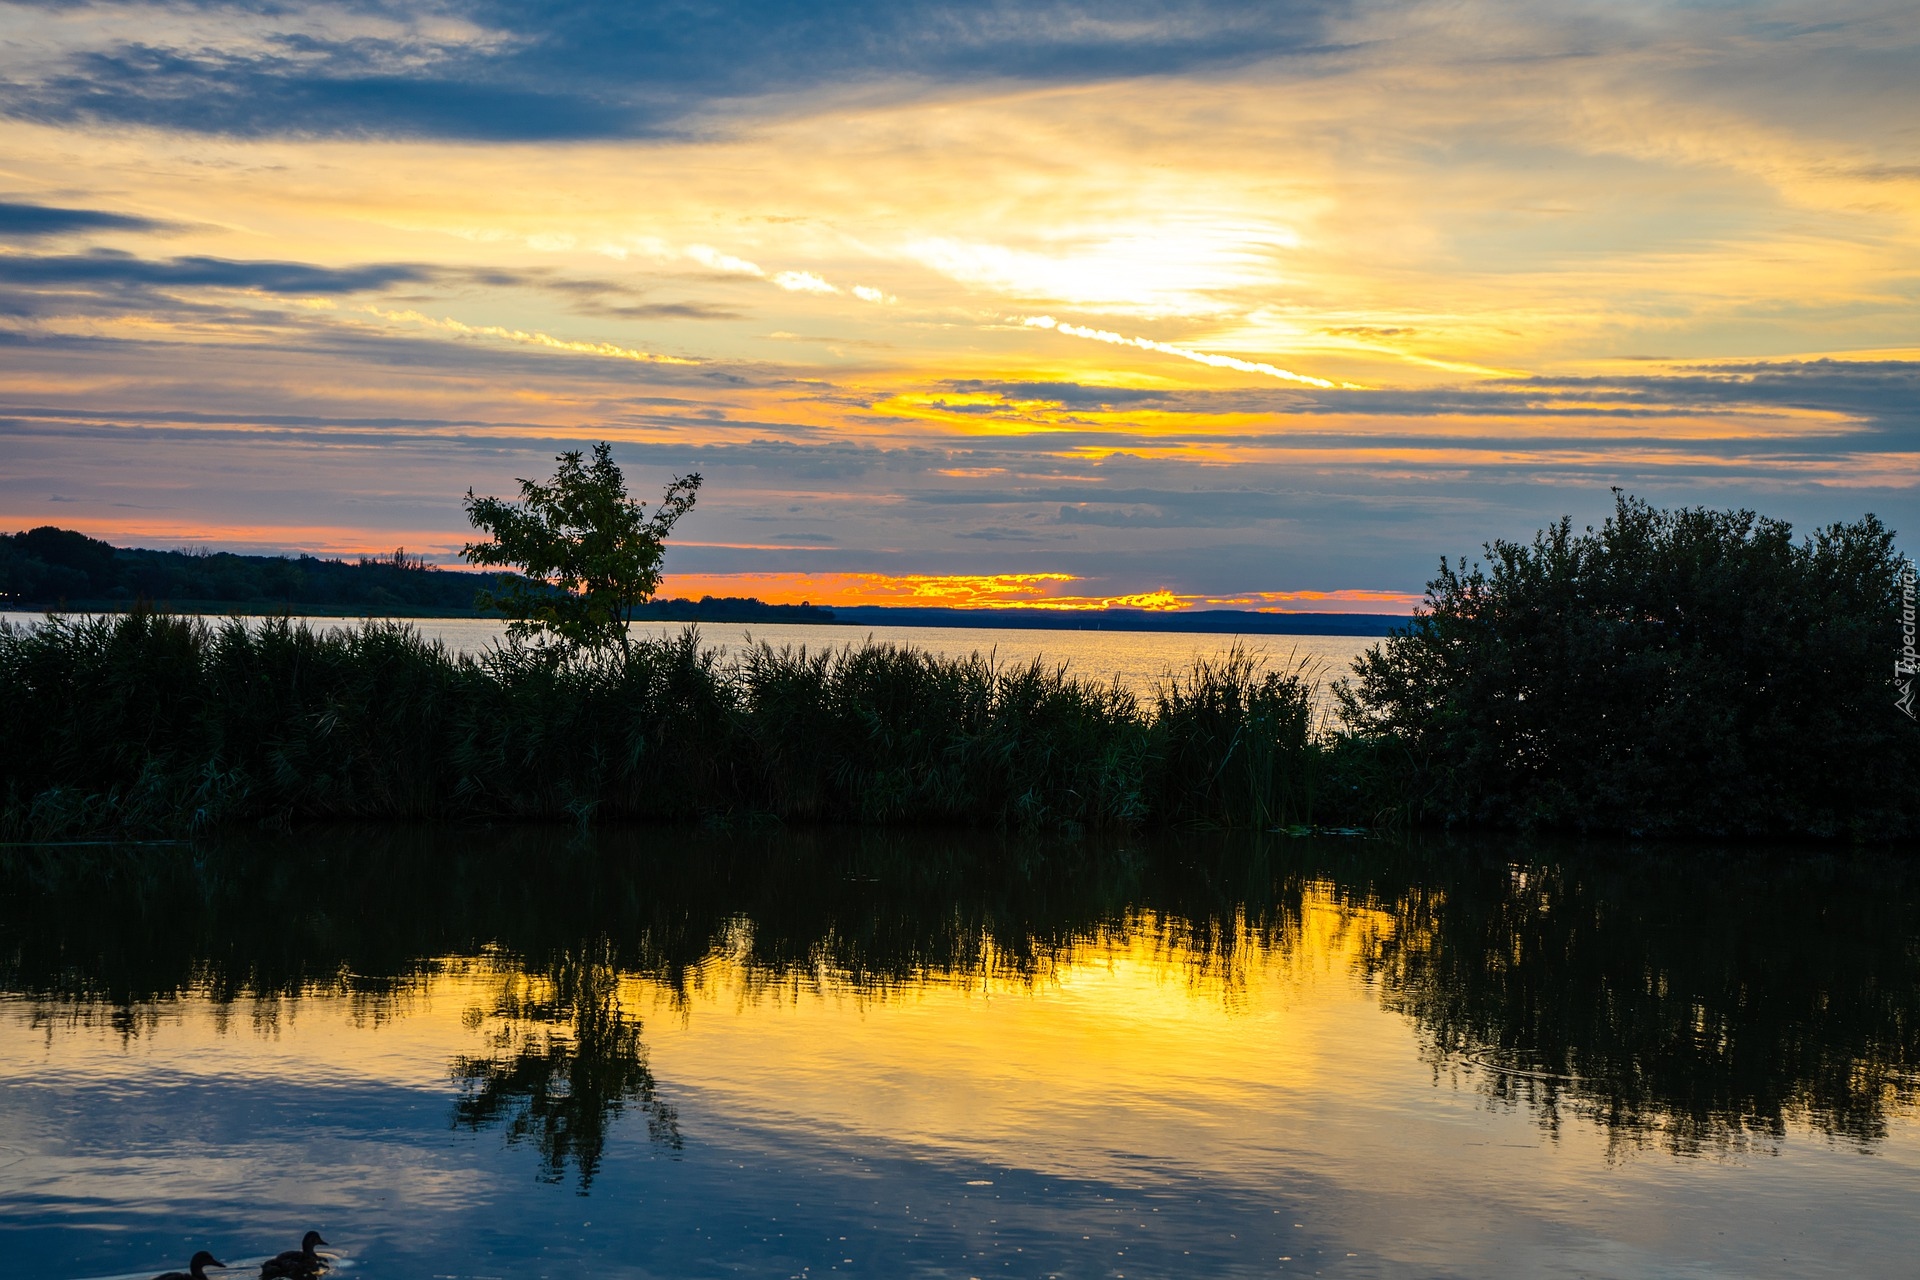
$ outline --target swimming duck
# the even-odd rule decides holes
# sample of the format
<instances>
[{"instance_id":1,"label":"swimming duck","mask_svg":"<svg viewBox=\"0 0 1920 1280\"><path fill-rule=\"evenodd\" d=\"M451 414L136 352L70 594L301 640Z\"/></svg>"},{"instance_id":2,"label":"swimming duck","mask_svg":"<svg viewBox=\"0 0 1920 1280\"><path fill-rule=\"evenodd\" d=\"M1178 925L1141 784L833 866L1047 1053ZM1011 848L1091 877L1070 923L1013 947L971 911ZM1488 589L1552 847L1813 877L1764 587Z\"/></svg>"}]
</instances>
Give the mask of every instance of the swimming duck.
<instances>
[{"instance_id":1,"label":"swimming duck","mask_svg":"<svg viewBox=\"0 0 1920 1280\"><path fill-rule=\"evenodd\" d=\"M283 1277L303 1277L315 1275L326 1266L326 1261L317 1254L316 1247L328 1244L317 1231L309 1230L304 1236L300 1250L287 1251L265 1261L260 1273L264 1280Z\"/></svg>"},{"instance_id":2,"label":"swimming duck","mask_svg":"<svg viewBox=\"0 0 1920 1280\"><path fill-rule=\"evenodd\" d=\"M154 1277L154 1280L208 1280L204 1270L208 1267L225 1268L226 1264L215 1258L213 1254L204 1249L192 1256L188 1272L170 1271Z\"/></svg>"}]
</instances>

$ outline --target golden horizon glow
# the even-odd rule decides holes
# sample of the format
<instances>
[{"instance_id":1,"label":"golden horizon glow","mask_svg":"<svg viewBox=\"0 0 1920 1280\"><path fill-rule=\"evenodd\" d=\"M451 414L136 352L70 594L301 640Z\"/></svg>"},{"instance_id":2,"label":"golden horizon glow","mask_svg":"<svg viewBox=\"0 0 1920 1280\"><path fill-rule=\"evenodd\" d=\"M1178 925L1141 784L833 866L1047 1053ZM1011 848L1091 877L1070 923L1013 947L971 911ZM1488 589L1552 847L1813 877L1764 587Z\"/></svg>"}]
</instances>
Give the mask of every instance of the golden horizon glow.
<instances>
[{"instance_id":1,"label":"golden horizon glow","mask_svg":"<svg viewBox=\"0 0 1920 1280\"><path fill-rule=\"evenodd\" d=\"M730 574L669 574L663 579L660 598L752 597L774 605L809 603L820 607L871 605L982 610L1019 609L1086 611L1119 608L1168 613L1218 608L1270 613L1303 612L1367 612L1408 613L1425 598L1411 593L1352 589L1258 592L1218 596L1177 593L1164 590L1117 596L1079 595L1064 589L1081 579L1066 573L979 575L909 575L751 572ZM1288 610L1286 603L1305 607Z\"/></svg>"}]
</instances>

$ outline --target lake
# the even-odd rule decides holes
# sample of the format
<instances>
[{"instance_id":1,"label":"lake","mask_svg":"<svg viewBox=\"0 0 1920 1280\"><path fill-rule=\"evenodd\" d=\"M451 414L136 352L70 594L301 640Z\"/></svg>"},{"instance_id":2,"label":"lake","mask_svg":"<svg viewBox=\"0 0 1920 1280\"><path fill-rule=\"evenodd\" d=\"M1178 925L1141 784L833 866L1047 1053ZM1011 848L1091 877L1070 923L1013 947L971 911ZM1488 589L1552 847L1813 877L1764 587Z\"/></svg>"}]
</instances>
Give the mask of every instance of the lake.
<instances>
[{"instance_id":1,"label":"lake","mask_svg":"<svg viewBox=\"0 0 1920 1280\"><path fill-rule=\"evenodd\" d=\"M319 1228L337 1248L344 1277L1862 1276L1911 1274L1920 1249L1920 883L1903 862L1853 853L1179 836L1049 844L920 832L462 829L329 829L186 846L0 849L0 1248L9 1275L146 1278L206 1246L239 1269Z\"/></svg>"}]
</instances>

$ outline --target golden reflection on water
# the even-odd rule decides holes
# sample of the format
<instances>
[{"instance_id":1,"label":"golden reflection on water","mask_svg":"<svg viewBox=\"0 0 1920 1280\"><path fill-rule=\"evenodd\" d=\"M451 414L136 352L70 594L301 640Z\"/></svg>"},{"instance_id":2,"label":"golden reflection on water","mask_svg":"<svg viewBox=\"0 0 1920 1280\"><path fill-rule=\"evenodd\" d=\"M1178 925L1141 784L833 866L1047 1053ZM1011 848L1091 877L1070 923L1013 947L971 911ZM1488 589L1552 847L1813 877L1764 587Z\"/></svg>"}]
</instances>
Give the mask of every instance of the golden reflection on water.
<instances>
[{"instance_id":1,"label":"golden reflection on water","mask_svg":"<svg viewBox=\"0 0 1920 1280\"><path fill-rule=\"evenodd\" d=\"M811 965L771 967L751 959L751 922L742 918L676 984L632 971L617 974L613 989L619 1008L643 1017L656 1060L683 1061L703 1089L820 1085L822 1103L833 1095L850 1064L925 1098L929 1117L910 1124L888 1121L892 1134L980 1132L979 1116L958 1127L934 1120L949 1099L984 1080L1042 1088L1055 1108L1100 1094L1234 1093L1248 1079L1311 1080L1327 1069L1320 1037L1332 1009L1360 1013L1381 1039L1381 1052L1410 1053L1413 1038L1396 1020L1375 1017L1354 973L1362 939L1393 924L1381 912L1355 912L1317 891L1285 938L1234 925L1225 949L1193 946L1186 923L1141 910L1103 928L1098 937L1030 955L1010 955L986 938L965 964L919 970L909 978L854 976L831 965L827 941ZM552 1003L554 981L499 950L424 961L408 977L361 986L350 974L297 994L216 998L206 985L128 1007L9 998L16 1019L36 1033L0 1038L0 1068L84 1074L121 1068L312 1080L350 1078L423 1086L446 1081L448 1055L473 1052L508 1007ZM872 1113L849 1108L848 1123L866 1125Z\"/></svg>"},{"instance_id":2,"label":"golden reflection on water","mask_svg":"<svg viewBox=\"0 0 1920 1280\"><path fill-rule=\"evenodd\" d=\"M612 1155L642 1148L689 1158L779 1140L980 1169L1137 1188L1146 1196L1228 1193L1283 1205L1324 1232L1417 1271L1437 1258L1499 1257L1508 1274L1538 1269L1569 1232L1612 1249L1578 1263L1597 1274L1631 1274L1649 1259L1698 1251L1697 1224L1671 1197L1701 1194L1699 1153L1741 1180L1737 1201L1703 1201L1752 1238L1807 1228L1871 1177L1887 1188L1920 1186L1920 1144L1903 1043L1865 1015L1826 1029L1822 1057L1741 1068L1785 1082L1767 1094L1727 1067L1726 1007L1700 1015L1689 1074L1660 1075L1668 1032L1593 1023L1556 1050L1554 1016L1590 1013L1588 971L1637 972L1631 955L1599 965L1545 925L1557 910L1512 912L1512 900L1415 885L1388 896L1309 876L1274 909L1203 919L1135 905L1051 936L921 925L954 945L885 968L888 951L834 930L884 927L887 918L844 917L797 953L746 912L720 918L698 959L681 967L635 968L603 936L528 959L498 947L416 961L398 976L340 972L267 997L206 977L172 997L119 1003L10 995L0 1003L0 1077L134 1094L193 1081L419 1089L429 1125L532 1148L540 1177L587 1191ZM66 1177L76 1197L103 1195L109 1174L78 1165ZM1668 974L1699 980L1670 954L1648 998L1665 999ZM434 1203L460 1204L460 1179L434 1174ZM1695 1079L1717 1093L1689 1114L1679 1088ZM1800 1022L1751 1025L1789 1043ZM1572 880L1538 890L1565 896Z\"/></svg>"},{"instance_id":3,"label":"golden reflection on water","mask_svg":"<svg viewBox=\"0 0 1920 1280\"><path fill-rule=\"evenodd\" d=\"M1147 1150L1217 1168L1224 1150L1267 1143L1288 1100L1337 1090L1360 1098L1419 1068L1413 1034L1399 1019L1382 1018L1352 971L1359 932L1352 915L1316 893L1291 939L1240 940L1227 954L1191 949L1179 922L1138 912L1100 936L1030 964L1007 962L989 946L973 968L928 973L918 982L859 988L822 969L803 976L757 972L735 949L717 951L683 992L635 982L632 999L652 1002L654 1063L664 1079L699 1080L701 1091L725 1096L727 1111L806 1116L811 1124L915 1146L960 1150L1059 1171L1112 1173L1113 1152Z\"/></svg>"},{"instance_id":4,"label":"golden reflection on water","mask_svg":"<svg viewBox=\"0 0 1920 1280\"><path fill-rule=\"evenodd\" d=\"M1135 1178L1150 1166L1260 1184L1275 1165L1325 1166L1330 1121L1348 1150L1381 1143L1374 1114L1434 1092L1412 1027L1381 1012L1356 970L1367 939L1394 926L1381 912L1351 910L1317 887L1281 932L1236 924L1197 946L1187 922L1138 910L1067 946L1012 956L985 940L967 963L864 982L831 965L824 941L812 965L772 967L752 959L752 922L739 918L679 983L600 965L598 997L567 999L552 972L531 972L500 951L426 961L410 978L359 991L350 975L289 998L213 1000L204 988L116 1015L94 1007L13 1001L17 1016L41 1034L0 1036L0 1074L91 1080L133 1075L149 1086L197 1076L336 1086L353 1080L457 1092L456 1113L489 1087L514 1095L472 1126L508 1115L508 1140L535 1140L555 1181L572 1161L589 1183L609 1116L579 1114L583 1088L646 1116L653 1141L680 1141L676 1101L698 1099L701 1114L822 1136L1081 1177ZM614 1044L621 1025L634 1033L625 1050Z\"/></svg>"},{"instance_id":5,"label":"golden reflection on water","mask_svg":"<svg viewBox=\"0 0 1920 1280\"><path fill-rule=\"evenodd\" d=\"M802 952L758 946L751 917L724 918L700 959L666 974L622 969L610 951L531 968L500 948L415 961L397 977L340 972L268 995L210 975L189 982L178 997L123 1001L8 1000L27 1035L0 1036L0 1068L81 1077L126 1071L440 1087L514 1036L592 1040L597 1022L672 1087L696 1089L746 1111L793 1115L902 1142L980 1148L1033 1140L1081 1116L1206 1114L1327 1093L1356 1103L1446 1092L1524 1113L1562 1140L1569 1115L1606 1137L1611 1157L1657 1139L1690 1151L1778 1138L1791 1123L1874 1142L1915 1109L1916 1081L1896 1042L1890 1054L1840 1040L1785 1074L1785 1087L1753 1090L1752 1052L1732 1042L1727 1008L1685 1010L1680 1059L1665 1025L1637 1044L1623 1025L1553 1026L1554 1017L1608 1017L1609 986L1581 985L1587 965L1554 959L1568 941L1539 927L1554 914L1545 898L1523 912L1450 910L1444 889L1412 889L1388 904L1325 879L1303 881L1292 905L1251 919L1244 907L1208 923L1135 906L1046 942L1028 936L1016 950L958 920L942 931L951 949L895 969L849 970L845 958L887 951L829 930ZM1675 1083L1712 1072L1725 1096L1690 1116L1674 1107ZM1648 971L1654 1004L1670 1001L1665 973ZM557 990L570 980L599 992L590 1002ZM1592 1062L1609 1078L1586 1080ZM1272 1129L1258 1117L1247 1135Z\"/></svg>"},{"instance_id":6,"label":"golden reflection on water","mask_svg":"<svg viewBox=\"0 0 1920 1280\"><path fill-rule=\"evenodd\" d=\"M1420 1023L1411 981L1386 990L1379 977L1395 955L1431 953L1432 916L1357 903L1329 882L1306 884L1296 910L1259 924L1237 917L1203 931L1184 919L1137 908L1063 944L1010 953L986 935L948 963L877 976L838 968L831 936L799 964L756 960L752 920L736 916L700 961L668 980L587 952L540 970L499 949L420 961L410 974L371 981L346 972L291 995L232 995L198 983L177 997L124 1005L7 998L16 1032L0 1037L0 1075L71 1079L229 1077L334 1085L353 1080L434 1090L541 1089L564 1101L569 1070L601 1084L648 1115L657 1139L676 1095L697 1095L729 1114L995 1159L1084 1171L1154 1153L1218 1171L1288 1153L1290 1163L1324 1163L1331 1148L1388 1150L1403 1137L1381 1115L1453 1115L1500 1128L1508 1149L1591 1143L1604 1163L1647 1141L1657 1127L1585 1110L1586 1124L1566 1125L1564 1096L1579 1080L1444 1047ZM1856 1063L1857 1084L1893 1119L1913 1114L1912 1081ZM1786 1121L1806 1126L1810 1109L1789 1099Z\"/></svg>"}]
</instances>

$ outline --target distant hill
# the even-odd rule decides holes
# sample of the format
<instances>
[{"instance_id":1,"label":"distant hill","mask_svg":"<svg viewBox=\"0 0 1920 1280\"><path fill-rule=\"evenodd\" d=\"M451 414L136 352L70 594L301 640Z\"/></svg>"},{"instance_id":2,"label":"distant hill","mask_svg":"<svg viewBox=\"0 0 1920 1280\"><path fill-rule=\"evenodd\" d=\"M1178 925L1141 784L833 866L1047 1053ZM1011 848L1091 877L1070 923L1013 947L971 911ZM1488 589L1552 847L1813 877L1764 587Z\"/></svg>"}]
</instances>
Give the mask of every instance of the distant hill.
<instances>
[{"instance_id":1,"label":"distant hill","mask_svg":"<svg viewBox=\"0 0 1920 1280\"><path fill-rule=\"evenodd\" d=\"M52 607L122 610L140 599L182 610L291 608L324 612L457 615L474 613L474 593L491 582L491 575L436 569L399 549L387 557L348 560L206 552L120 548L74 531L45 526L10 536L0 535L0 601L11 607Z\"/></svg>"},{"instance_id":2,"label":"distant hill","mask_svg":"<svg viewBox=\"0 0 1920 1280\"><path fill-rule=\"evenodd\" d=\"M698 601L681 598L658 599L636 606L632 617L637 621L786 622L827 624L838 621L837 611L809 604L790 605L766 603L754 598L702 596Z\"/></svg>"},{"instance_id":3,"label":"distant hill","mask_svg":"<svg viewBox=\"0 0 1920 1280\"><path fill-rule=\"evenodd\" d=\"M74 531L45 526L0 538L0 608L118 611L143 600L181 612L299 613L348 616L481 617L473 602L477 591L493 584L496 574L433 567L399 549L387 556L357 560L120 548ZM1304 634L1382 636L1407 623L1404 616L1383 614L1269 613L1229 610L1158 612L1124 609L1079 611L852 606L774 605L750 598L656 599L635 609L637 621L763 622L1010 629L1085 629L1232 634Z\"/></svg>"},{"instance_id":4,"label":"distant hill","mask_svg":"<svg viewBox=\"0 0 1920 1280\"><path fill-rule=\"evenodd\" d=\"M356 560L120 548L74 531L47 526L0 538L0 607L23 609L65 608L88 611L121 611L142 600L183 612L290 612L363 616L481 616L475 605L476 592L494 584L496 574L434 567L400 549L387 556ZM639 607L635 616L651 620L829 622L833 612L807 605L769 605L757 600L707 597L699 601L658 600Z\"/></svg>"}]
</instances>

